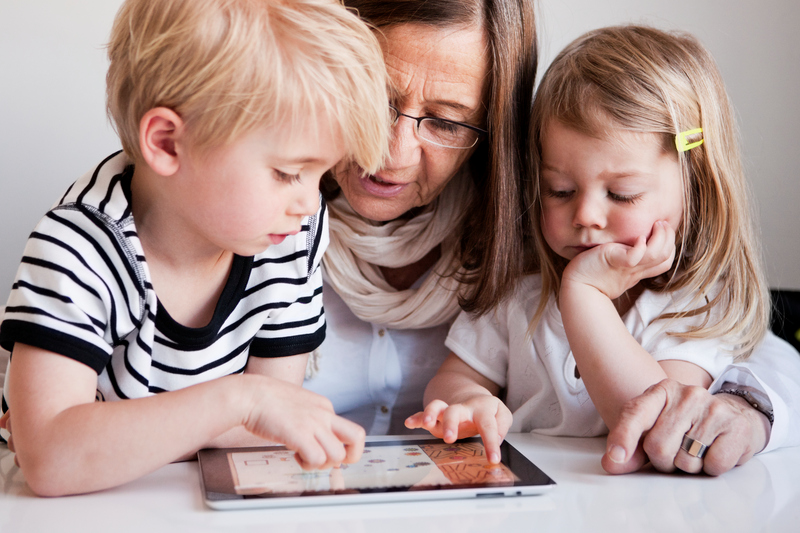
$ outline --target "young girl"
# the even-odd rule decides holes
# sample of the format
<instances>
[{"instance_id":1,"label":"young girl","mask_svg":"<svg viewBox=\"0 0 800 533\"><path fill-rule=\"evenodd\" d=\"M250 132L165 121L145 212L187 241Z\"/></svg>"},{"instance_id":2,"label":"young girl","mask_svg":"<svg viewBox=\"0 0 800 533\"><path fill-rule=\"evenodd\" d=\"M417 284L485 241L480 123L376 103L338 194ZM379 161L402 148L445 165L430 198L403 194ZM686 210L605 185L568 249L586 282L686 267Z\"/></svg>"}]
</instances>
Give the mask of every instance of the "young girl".
<instances>
[{"instance_id":1,"label":"young girl","mask_svg":"<svg viewBox=\"0 0 800 533\"><path fill-rule=\"evenodd\" d=\"M499 460L499 443L508 430L570 436L597 436L615 426L623 403L666 377L706 388L734 358L745 359L768 331L769 298L754 236L731 106L713 58L692 36L627 25L593 31L576 40L557 57L542 80L534 104L531 137L535 178L529 189L539 272L522 280L515 294L494 312L476 320L463 312L451 329L446 344L453 351L425 391L426 410L407 419L408 427L423 427L448 440L480 432L491 460ZM505 389L505 406L496 396Z\"/></svg>"}]
</instances>

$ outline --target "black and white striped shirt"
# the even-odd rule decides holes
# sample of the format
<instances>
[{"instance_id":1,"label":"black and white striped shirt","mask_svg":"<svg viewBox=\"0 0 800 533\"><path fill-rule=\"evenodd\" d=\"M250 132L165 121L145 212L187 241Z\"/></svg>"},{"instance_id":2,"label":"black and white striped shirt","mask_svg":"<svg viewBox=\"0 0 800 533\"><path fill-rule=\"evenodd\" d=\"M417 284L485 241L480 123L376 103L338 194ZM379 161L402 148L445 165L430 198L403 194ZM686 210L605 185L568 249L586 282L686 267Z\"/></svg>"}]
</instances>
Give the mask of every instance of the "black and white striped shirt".
<instances>
[{"instance_id":1,"label":"black and white striped shirt","mask_svg":"<svg viewBox=\"0 0 800 533\"><path fill-rule=\"evenodd\" d=\"M253 257L235 256L230 274L209 325L192 329L175 322L158 302L130 209L130 186L133 167L125 155L117 152L73 184L61 200L44 217L29 237L0 329L0 345L9 350L18 342L55 352L88 365L98 373L98 397L107 400L138 398L164 391L172 391L244 370L248 356L277 357L308 353L320 345L325 335L320 258L328 243L326 206L322 200L319 213L305 220L301 232Z\"/></svg>"}]
</instances>

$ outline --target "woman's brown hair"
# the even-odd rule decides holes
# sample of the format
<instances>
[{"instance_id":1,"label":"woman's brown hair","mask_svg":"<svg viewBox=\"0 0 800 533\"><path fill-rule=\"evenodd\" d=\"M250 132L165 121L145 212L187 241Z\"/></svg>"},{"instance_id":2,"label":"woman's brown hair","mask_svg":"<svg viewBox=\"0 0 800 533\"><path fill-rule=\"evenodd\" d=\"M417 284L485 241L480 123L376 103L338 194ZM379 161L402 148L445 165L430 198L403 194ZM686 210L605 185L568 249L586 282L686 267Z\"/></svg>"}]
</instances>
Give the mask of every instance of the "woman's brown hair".
<instances>
[{"instance_id":1,"label":"woman's brown hair","mask_svg":"<svg viewBox=\"0 0 800 533\"><path fill-rule=\"evenodd\" d=\"M356 10L362 19L378 29L401 24L420 24L438 27L476 26L484 28L489 46L490 69L486 101L488 138L480 144L468 163L472 174L476 193L460 229L460 246L457 253L464 271L459 279L465 286L458 301L464 310L481 314L490 310L512 289L524 268L523 234L529 226L524 220L524 204L520 187L528 171L527 153L530 109L537 66L537 48L533 0L344 0L345 5Z\"/></svg>"}]
</instances>

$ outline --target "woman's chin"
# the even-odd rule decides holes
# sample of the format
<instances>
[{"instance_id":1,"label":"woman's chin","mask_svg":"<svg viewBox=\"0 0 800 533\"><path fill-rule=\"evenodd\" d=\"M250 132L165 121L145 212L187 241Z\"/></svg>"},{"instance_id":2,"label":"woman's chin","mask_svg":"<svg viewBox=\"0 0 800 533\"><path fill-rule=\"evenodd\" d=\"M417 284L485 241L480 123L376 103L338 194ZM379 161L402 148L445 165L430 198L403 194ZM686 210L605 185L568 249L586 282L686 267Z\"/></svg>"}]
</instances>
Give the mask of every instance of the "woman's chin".
<instances>
[{"instance_id":1,"label":"woman's chin","mask_svg":"<svg viewBox=\"0 0 800 533\"><path fill-rule=\"evenodd\" d=\"M402 203L388 199L361 196L351 199L346 193L345 196L353 209L361 216L369 220L377 222L385 222L393 220L401 216L414 206L406 206Z\"/></svg>"}]
</instances>

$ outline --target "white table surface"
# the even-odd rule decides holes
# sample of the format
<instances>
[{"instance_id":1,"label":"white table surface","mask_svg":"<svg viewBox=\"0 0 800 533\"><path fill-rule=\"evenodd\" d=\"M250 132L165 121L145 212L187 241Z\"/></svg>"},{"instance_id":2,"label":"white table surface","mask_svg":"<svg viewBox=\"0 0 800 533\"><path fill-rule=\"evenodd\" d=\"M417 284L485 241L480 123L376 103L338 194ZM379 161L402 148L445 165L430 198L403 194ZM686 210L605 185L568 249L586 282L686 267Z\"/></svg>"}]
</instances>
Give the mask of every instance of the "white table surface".
<instances>
[{"instance_id":1,"label":"white table surface","mask_svg":"<svg viewBox=\"0 0 800 533\"><path fill-rule=\"evenodd\" d=\"M297 532L388 533L528 531L656 532L800 532L800 448L786 449L760 456L720 477L668 475L647 471L625 476L605 475L599 461L605 445L605 438L578 439L516 434L507 439L557 482L555 489L545 495L511 498L352 505L269 510L212 511L201 500L197 463L191 462L168 465L143 478L112 490L80 496L49 499L34 497L6 447L0 444L0 533L23 532L135 532L139 533L184 532Z\"/></svg>"}]
</instances>

